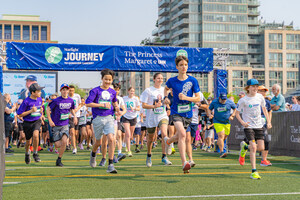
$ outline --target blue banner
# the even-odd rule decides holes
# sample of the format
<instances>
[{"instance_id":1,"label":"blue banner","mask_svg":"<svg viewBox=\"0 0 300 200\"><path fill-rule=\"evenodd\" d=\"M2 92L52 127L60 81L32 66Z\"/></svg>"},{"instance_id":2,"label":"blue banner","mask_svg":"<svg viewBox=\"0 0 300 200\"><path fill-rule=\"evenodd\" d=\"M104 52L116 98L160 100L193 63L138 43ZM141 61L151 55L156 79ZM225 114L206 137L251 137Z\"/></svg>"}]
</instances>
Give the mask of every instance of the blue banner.
<instances>
[{"instance_id":1,"label":"blue banner","mask_svg":"<svg viewBox=\"0 0 300 200\"><path fill-rule=\"evenodd\" d=\"M214 70L214 97L217 98L218 98L220 93L223 92L221 93L226 93L227 95L227 72L226 70L216 69L218 70Z\"/></svg>"},{"instance_id":2,"label":"blue banner","mask_svg":"<svg viewBox=\"0 0 300 200\"><path fill-rule=\"evenodd\" d=\"M65 44L28 43L7 42L7 65L8 69L18 69L66 71L68 70L75 71L99 71L105 68L107 68L118 71L152 71L177 72L175 61L176 56L181 55L187 56L189 60L189 67L188 72L202 72L207 73L213 70L213 48L192 48L145 46L113 46L91 45Z\"/></svg>"}]
</instances>

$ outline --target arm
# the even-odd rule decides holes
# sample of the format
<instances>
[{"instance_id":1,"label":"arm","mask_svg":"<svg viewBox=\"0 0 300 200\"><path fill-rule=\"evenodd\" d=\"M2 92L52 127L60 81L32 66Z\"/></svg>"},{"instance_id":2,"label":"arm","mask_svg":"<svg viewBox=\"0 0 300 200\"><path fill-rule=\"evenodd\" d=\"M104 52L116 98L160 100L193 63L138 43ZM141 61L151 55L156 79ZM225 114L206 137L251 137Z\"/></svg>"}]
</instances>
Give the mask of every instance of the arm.
<instances>
[{"instance_id":1,"label":"arm","mask_svg":"<svg viewBox=\"0 0 300 200\"><path fill-rule=\"evenodd\" d=\"M170 101L168 97L168 93L170 89L166 86L165 85L164 92L164 97L165 95L164 100L164 104L168 104L169 106L170 102Z\"/></svg>"},{"instance_id":2,"label":"arm","mask_svg":"<svg viewBox=\"0 0 300 200\"><path fill-rule=\"evenodd\" d=\"M240 112L238 111L236 111L236 117L243 127L245 127L245 128L249 126L249 122L247 122L247 123L243 121L240 115Z\"/></svg>"},{"instance_id":3,"label":"arm","mask_svg":"<svg viewBox=\"0 0 300 200\"><path fill-rule=\"evenodd\" d=\"M114 107L116 112L119 112L120 110L119 106L118 105L117 101L112 103Z\"/></svg>"},{"instance_id":4,"label":"arm","mask_svg":"<svg viewBox=\"0 0 300 200\"><path fill-rule=\"evenodd\" d=\"M272 128L271 121L269 117L269 115L267 111L266 107L262 107L262 109L267 121L267 127L268 129Z\"/></svg>"},{"instance_id":5,"label":"arm","mask_svg":"<svg viewBox=\"0 0 300 200\"><path fill-rule=\"evenodd\" d=\"M49 106L47 106L46 111L48 117L49 125L52 127L56 126L55 125L55 124L52 119L51 116L51 110Z\"/></svg>"},{"instance_id":6,"label":"arm","mask_svg":"<svg viewBox=\"0 0 300 200\"><path fill-rule=\"evenodd\" d=\"M14 112L15 112L16 108L17 108L15 104L14 104L10 110L8 107L5 107L5 112L6 114L10 114Z\"/></svg>"},{"instance_id":7,"label":"arm","mask_svg":"<svg viewBox=\"0 0 300 200\"><path fill-rule=\"evenodd\" d=\"M280 106L278 106L275 104L271 104L271 108L274 112L275 111L279 110Z\"/></svg>"},{"instance_id":8,"label":"arm","mask_svg":"<svg viewBox=\"0 0 300 200\"><path fill-rule=\"evenodd\" d=\"M102 104L96 103L91 103L85 105L88 107L92 107L96 108L100 107L109 108L110 107L110 103L107 102Z\"/></svg>"},{"instance_id":9,"label":"arm","mask_svg":"<svg viewBox=\"0 0 300 200\"><path fill-rule=\"evenodd\" d=\"M272 121L272 111L271 109L268 113L269 115L270 121Z\"/></svg>"},{"instance_id":10,"label":"arm","mask_svg":"<svg viewBox=\"0 0 300 200\"><path fill-rule=\"evenodd\" d=\"M77 119L75 109L71 109L70 112L74 117L74 123L76 126L78 122Z\"/></svg>"},{"instance_id":11,"label":"arm","mask_svg":"<svg viewBox=\"0 0 300 200\"><path fill-rule=\"evenodd\" d=\"M32 113L37 111L37 108L35 106L35 105L31 108L32 109L25 112L23 112L23 113L18 116L20 117L24 117Z\"/></svg>"},{"instance_id":12,"label":"arm","mask_svg":"<svg viewBox=\"0 0 300 200\"><path fill-rule=\"evenodd\" d=\"M195 97L189 97L181 93L179 94L179 98L180 100L184 100L196 103L197 101L198 103L201 99L200 98L200 93L198 92L199 93L195 93Z\"/></svg>"},{"instance_id":13,"label":"arm","mask_svg":"<svg viewBox=\"0 0 300 200\"><path fill-rule=\"evenodd\" d=\"M236 114L236 109L234 109L233 112L229 118L229 120L233 120Z\"/></svg>"}]
</instances>

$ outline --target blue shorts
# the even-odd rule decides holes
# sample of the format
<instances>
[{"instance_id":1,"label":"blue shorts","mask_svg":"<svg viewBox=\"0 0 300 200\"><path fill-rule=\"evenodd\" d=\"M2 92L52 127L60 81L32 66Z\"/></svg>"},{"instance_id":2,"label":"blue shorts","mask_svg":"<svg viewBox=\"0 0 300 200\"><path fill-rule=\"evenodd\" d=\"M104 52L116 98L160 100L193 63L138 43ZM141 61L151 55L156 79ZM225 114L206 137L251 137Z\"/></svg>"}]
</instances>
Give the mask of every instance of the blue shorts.
<instances>
[{"instance_id":1,"label":"blue shorts","mask_svg":"<svg viewBox=\"0 0 300 200\"><path fill-rule=\"evenodd\" d=\"M196 132L198 128L198 124L195 124L191 123L187 129L186 132L190 132L191 133L191 137L193 137L193 139L196 135Z\"/></svg>"},{"instance_id":2,"label":"blue shorts","mask_svg":"<svg viewBox=\"0 0 300 200\"><path fill-rule=\"evenodd\" d=\"M137 135L141 135L141 127L136 127L134 131L134 134Z\"/></svg>"}]
</instances>

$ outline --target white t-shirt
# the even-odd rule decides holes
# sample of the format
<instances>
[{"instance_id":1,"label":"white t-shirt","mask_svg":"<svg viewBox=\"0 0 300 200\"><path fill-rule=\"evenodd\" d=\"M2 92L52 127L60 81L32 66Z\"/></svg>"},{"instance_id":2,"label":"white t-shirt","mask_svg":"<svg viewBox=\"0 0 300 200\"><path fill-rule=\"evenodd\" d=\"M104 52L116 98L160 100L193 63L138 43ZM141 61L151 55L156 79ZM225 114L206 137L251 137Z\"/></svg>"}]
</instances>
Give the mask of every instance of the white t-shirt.
<instances>
[{"instance_id":1,"label":"white t-shirt","mask_svg":"<svg viewBox=\"0 0 300 200\"><path fill-rule=\"evenodd\" d=\"M75 93L74 93L73 97L69 97L73 99L75 107L75 110L79 105L80 103L81 105L81 98L79 94ZM80 117L80 111L79 109L76 113L76 117ZM73 115L72 116L73 118Z\"/></svg>"},{"instance_id":2,"label":"white t-shirt","mask_svg":"<svg viewBox=\"0 0 300 200\"><path fill-rule=\"evenodd\" d=\"M91 115L87 116L87 122L91 122L92 118L93 118L92 114ZM90 112L92 113L92 108L90 107L88 107L87 110L88 112L86 113L88 114L89 111Z\"/></svg>"},{"instance_id":3,"label":"white t-shirt","mask_svg":"<svg viewBox=\"0 0 300 200\"><path fill-rule=\"evenodd\" d=\"M290 110L295 111L300 111L300 105L298 104L292 104L292 109Z\"/></svg>"},{"instance_id":4,"label":"white t-shirt","mask_svg":"<svg viewBox=\"0 0 300 200\"><path fill-rule=\"evenodd\" d=\"M140 101L139 101L138 97L134 96L135 97L130 98L127 96L123 97L123 98L127 111L123 116L128 119L132 119L136 118L138 113L137 112L137 111L131 109L131 107L134 108L138 107L140 105Z\"/></svg>"},{"instance_id":5,"label":"white t-shirt","mask_svg":"<svg viewBox=\"0 0 300 200\"><path fill-rule=\"evenodd\" d=\"M121 107L125 106L125 104L123 98L119 96L117 96L118 105L121 110ZM115 120L118 122L120 122L120 120Z\"/></svg>"},{"instance_id":6,"label":"white t-shirt","mask_svg":"<svg viewBox=\"0 0 300 200\"><path fill-rule=\"evenodd\" d=\"M146 127L146 114L147 110L143 108L142 107L142 102L140 106L141 110L140 113L143 114L143 122L141 124L142 127Z\"/></svg>"},{"instance_id":7,"label":"white t-shirt","mask_svg":"<svg viewBox=\"0 0 300 200\"><path fill-rule=\"evenodd\" d=\"M146 127L148 128L157 127L162 119L167 119L168 121L168 118L166 110L166 105L162 104L162 106L158 108L154 109L147 109ZM159 89L152 86L148 88L141 94L141 102L150 105L154 105L154 102L159 100L163 101L164 97L164 87L160 87Z\"/></svg>"},{"instance_id":8,"label":"white t-shirt","mask_svg":"<svg viewBox=\"0 0 300 200\"><path fill-rule=\"evenodd\" d=\"M191 123L196 124L200 123L199 122L198 113L199 112L198 107L195 103L192 103L193 107L192 108L193 114Z\"/></svg>"},{"instance_id":9,"label":"white t-shirt","mask_svg":"<svg viewBox=\"0 0 300 200\"><path fill-rule=\"evenodd\" d=\"M86 117L87 113L87 107L85 106L81 107L79 110L80 112L79 125L83 125L86 124L87 120L87 115Z\"/></svg>"},{"instance_id":10,"label":"white t-shirt","mask_svg":"<svg viewBox=\"0 0 300 200\"><path fill-rule=\"evenodd\" d=\"M250 97L246 96L242 98L238 101L237 108L237 109L240 113L242 109L243 110L242 117L244 122L249 122L249 126L246 128L262 128L264 125L264 121L261 116L261 108L265 107L266 105L264 97L260 94L257 93L254 97Z\"/></svg>"}]
</instances>

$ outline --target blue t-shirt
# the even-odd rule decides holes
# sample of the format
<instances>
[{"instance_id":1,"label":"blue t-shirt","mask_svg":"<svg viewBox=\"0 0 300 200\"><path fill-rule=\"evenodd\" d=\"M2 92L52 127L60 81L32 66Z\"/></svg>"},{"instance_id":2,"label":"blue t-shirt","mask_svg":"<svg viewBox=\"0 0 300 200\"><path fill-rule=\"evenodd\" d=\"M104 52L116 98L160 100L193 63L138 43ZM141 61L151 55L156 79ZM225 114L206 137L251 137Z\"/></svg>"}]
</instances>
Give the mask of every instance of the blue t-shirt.
<instances>
[{"instance_id":1,"label":"blue t-shirt","mask_svg":"<svg viewBox=\"0 0 300 200\"><path fill-rule=\"evenodd\" d=\"M280 108L276 111L273 112L286 111L285 106L285 97L284 99L283 95L279 94L277 97L275 96L272 98L270 103L273 104L277 105L275 106L280 106Z\"/></svg>"},{"instance_id":2,"label":"blue t-shirt","mask_svg":"<svg viewBox=\"0 0 300 200\"><path fill-rule=\"evenodd\" d=\"M191 101L181 100L179 98L179 93L183 93L185 95L189 97L193 97L193 94L196 93L200 92L199 84L198 83L197 79L191 76L188 76L187 80L182 81L178 79L178 76L168 79L168 80L166 84L167 87L172 89L173 91L173 101L171 107L171 115L177 114L183 117L190 118L193 116Z\"/></svg>"},{"instance_id":3,"label":"blue t-shirt","mask_svg":"<svg viewBox=\"0 0 300 200\"><path fill-rule=\"evenodd\" d=\"M14 113L13 112L9 114L8 115L5 111L4 114L5 122L13 122L14 118ZM9 107L7 108L12 109L12 104L11 103L7 103L6 107Z\"/></svg>"},{"instance_id":4,"label":"blue t-shirt","mask_svg":"<svg viewBox=\"0 0 300 200\"><path fill-rule=\"evenodd\" d=\"M269 113L271 110L271 105L269 100L267 99L265 99L266 104L266 108ZM264 118L264 114L262 108L261 109L261 114Z\"/></svg>"},{"instance_id":5,"label":"blue t-shirt","mask_svg":"<svg viewBox=\"0 0 300 200\"><path fill-rule=\"evenodd\" d=\"M230 124L230 122L229 118L231 114L231 109L236 109L236 105L235 104L232 100L228 99L226 100L225 104L222 104L219 102L219 98L213 100L209 107L210 110L214 110L214 114L213 123Z\"/></svg>"}]
</instances>

